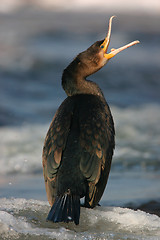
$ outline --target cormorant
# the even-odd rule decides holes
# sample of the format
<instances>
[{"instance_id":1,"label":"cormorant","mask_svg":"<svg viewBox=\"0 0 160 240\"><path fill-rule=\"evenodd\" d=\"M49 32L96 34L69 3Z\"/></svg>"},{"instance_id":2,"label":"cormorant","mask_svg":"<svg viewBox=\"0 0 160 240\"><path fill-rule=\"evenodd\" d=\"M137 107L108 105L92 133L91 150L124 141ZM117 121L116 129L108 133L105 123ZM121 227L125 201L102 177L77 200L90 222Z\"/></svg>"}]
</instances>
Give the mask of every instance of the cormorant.
<instances>
[{"instance_id":1,"label":"cormorant","mask_svg":"<svg viewBox=\"0 0 160 240\"><path fill-rule=\"evenodd\" d=\"M75 225L79 224L80 212L80 198L85 198L84 203L84 207L93 208L99 203L105 188L110 170L113 152L115 145L115 135L114 124L110 109L101 90L96 83L88 80L86 78L100 69L113 57L121 51L133 45L139 43L139 41L135 41L117 49L111 49L110 53L107 52L110 41L112 20L114 16L109 19L109 26L107 35L104 40L96 42L85 51L79 54L69 65L64 71L62 77L62 86L68 97L65 99L56 112L46 136L43 151L43 168L45 184L48 200L52 207L48 215L47 220L55 222L65 222L74 221Z\"/></svg>"}]
</instances>

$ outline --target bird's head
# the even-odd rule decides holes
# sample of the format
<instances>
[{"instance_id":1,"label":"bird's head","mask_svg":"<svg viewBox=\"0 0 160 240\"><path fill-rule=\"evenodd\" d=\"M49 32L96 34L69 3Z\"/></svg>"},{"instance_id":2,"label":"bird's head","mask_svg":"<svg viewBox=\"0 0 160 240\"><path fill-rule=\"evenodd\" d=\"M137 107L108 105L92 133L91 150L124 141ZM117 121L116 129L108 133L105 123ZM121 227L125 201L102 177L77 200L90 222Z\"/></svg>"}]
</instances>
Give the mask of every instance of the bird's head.
<instances>
[{"instance_id":1,"label":"bird's head","mask_svg":"<svg viewBox=\"0 0 160 240\"><path fill-rule=\"evenodd\" d=\"M112 16L109 21L108 33L107 34L104 40L95 42L94 44L90 46L87 50L79 54L77 57L80 60L79 65L85 66L83 69L85 73L85 77L90 75L97 71L101 68L112 58L117 54L122 51L129 47L130 47L140 42L137 40L132 42L117 49L112 48L110 52L108 53L107 53L110 42L111 33L112 19L116 16Z\"/></svg>"}]
</instances>

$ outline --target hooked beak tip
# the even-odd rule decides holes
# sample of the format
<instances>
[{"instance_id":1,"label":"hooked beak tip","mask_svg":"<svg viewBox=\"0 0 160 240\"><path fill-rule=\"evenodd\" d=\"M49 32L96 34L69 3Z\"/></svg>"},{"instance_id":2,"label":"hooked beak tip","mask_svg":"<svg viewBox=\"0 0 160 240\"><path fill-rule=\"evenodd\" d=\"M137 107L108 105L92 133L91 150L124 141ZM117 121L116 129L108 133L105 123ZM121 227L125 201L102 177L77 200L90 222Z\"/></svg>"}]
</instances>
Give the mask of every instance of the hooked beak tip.
<instances>
[{"instance_id":1,"label":"hooked beak tip","mask_svg":"<svg viewBox=\"0 0 160 240\"><path fill-rule=\"evenodd\" d=\"M110 17L109 21L108 32L103 42L100 46L103 50L105 54L107 51L109 46L111 34L112 20L114 17L117 17L113 15L113 16Z\"/></svg>"},{"instance_id":2,"label":"hooked beak tip","mask_svg":"<svg viewBox=\"0 0 160 240\"><path fill-rule=\"evenodd\" d=\"M107 53L108 48L109 46L111 35L112 19L117 16L112 16L111 18L110 16L109 23L108 32L103 42L100 46L103 50L104 53L104 57L109 60L110 59L116 55L118 53L122 51L127 48L139 43L141 42L138 40L132 42L117 49L112 48L110 53Z\"/></svg>"}]
</instances>

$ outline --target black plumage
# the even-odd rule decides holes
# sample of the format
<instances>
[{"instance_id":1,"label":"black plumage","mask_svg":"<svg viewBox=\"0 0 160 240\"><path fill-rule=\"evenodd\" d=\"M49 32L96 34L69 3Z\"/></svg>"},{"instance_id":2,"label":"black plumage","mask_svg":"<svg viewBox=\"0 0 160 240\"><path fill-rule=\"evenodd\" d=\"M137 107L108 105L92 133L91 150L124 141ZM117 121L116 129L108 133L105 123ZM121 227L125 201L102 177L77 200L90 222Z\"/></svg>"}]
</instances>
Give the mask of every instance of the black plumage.
<instances>
[{"instance_id":1,"label":"black plumage","mask_svg":"<svg viewBox=\"0 0 160 240\"><path fill-rule=\"evenodd\" d=\"M105 188L110 170L113 152L115 144L114 137L115 133L113 120L110 109L105 99L101 90L96 83L85 79L87 77L97 71L105 65L109 59L124 49L139 42L137 41L133 42L119 49L112 49L109 54L107 51L110 40L112 17L110 18L108 34L103 41L98 41L85 51L79 54L63 72L62 81L62 85L68 97L64 101L58 109L52 121L45 140L43 151L43 167L46 190L49 203L52 207L46 220L57 222L66 222L73 221L79 225L80 209L80 198L85 197L84 207L94 208L99 203Z\"/></svg>"}]
</instances>

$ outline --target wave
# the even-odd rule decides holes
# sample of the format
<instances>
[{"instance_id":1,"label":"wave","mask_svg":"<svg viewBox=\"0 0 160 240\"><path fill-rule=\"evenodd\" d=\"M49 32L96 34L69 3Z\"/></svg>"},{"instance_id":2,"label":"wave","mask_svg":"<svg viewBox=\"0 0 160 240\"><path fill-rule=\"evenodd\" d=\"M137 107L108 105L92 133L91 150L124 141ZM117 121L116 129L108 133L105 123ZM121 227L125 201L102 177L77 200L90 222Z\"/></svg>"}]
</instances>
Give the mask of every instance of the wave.
<instances>
[{"instance_id":1,"label":"wave","mask_svg":"<svg viewBox=\"0 0 160 240\"><path fill-rule=\"evenodd\" d=\"M46 201L42 201L21 199L12 199L0 199L0 233L3 239L8 239L12 236L12 239L70 239L79 239L77 240L86 239L86 240L93 239L111 239L135 239L140 240L145 239L152 240L156 240L160 239L160 217L146 213L140 210L136 211L125 208L115 207L97 207L94 209L88 209L82 208L81 211L80 223L77 227L72 223L67 224L61 223L54 224L50 223L45 220L50 207Z\"/></svg>"},{"instance_id":2,"label":"wave","mask_svg":"<svg viewBox=\"0 0 160 240\"><path fill-rule=\"evenodd\" d=\"M116 107L111 107L116 125L116 147L114 155L112 167L115 168L130 169L138 166L141 169L157 170L160 165L159 157L160 153L159 142L160 144L160 130L159 126L160 116L160 110L158 105L147 105L136 108L132 107L123 109ZM41 156L44 140L49 124L36 124L24 125L20 127L0 127L1 142L0 147L1 163L0 174L13 173L32 173L41 172L42 168L41 161Z\"/></svg>"}]
</instances>

